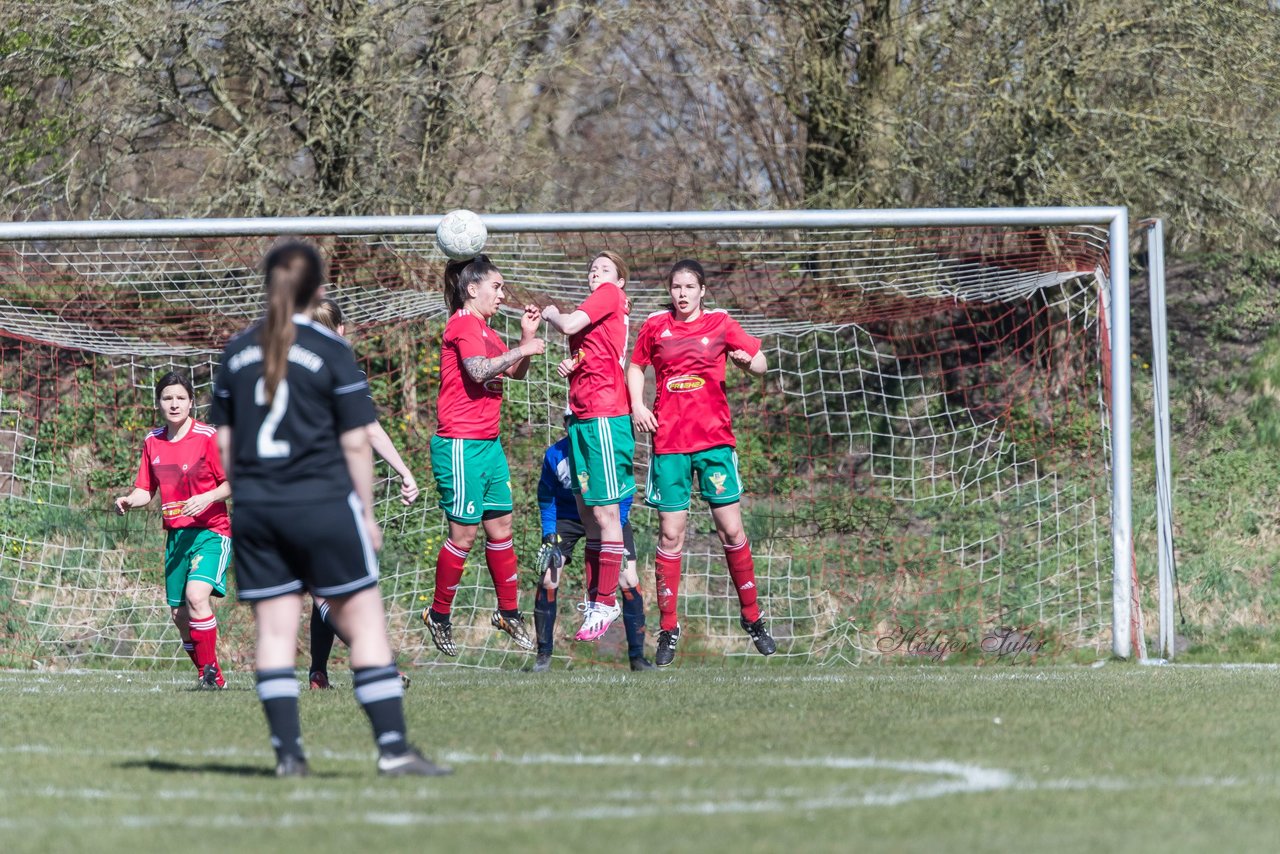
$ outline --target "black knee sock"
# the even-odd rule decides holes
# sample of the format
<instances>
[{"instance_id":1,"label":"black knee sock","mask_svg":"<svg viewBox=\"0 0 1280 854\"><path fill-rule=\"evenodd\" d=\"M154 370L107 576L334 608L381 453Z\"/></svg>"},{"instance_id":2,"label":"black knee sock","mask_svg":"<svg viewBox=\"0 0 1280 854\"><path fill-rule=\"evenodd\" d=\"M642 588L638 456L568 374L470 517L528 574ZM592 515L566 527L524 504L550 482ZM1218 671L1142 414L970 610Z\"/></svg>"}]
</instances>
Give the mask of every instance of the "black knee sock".
<instances>
[{"instance_id":1,"label":"black knee sock","mask_svg":"<svg viewBox=\"0 0 1280 854\"><path fill-rule=\"evenodd\" d=\"M401 756L409 750L405 732L406 728L402 701L404 689L396 667L393 663L386 666L353 669L353 683L356 699L362 706L370 722L379 751L382 755Z\"/></svg>"},{"instance_id":2,"label":"black knee sock","mask_svg":"<svg viewBox=\"0 0 1280 854\"><path fill-rule=\"evenodd\" d=\"M311 672L318 672L327 673L327 666L334 640L337 633L329 619L327 602L323 604L313 606L310 629Z\"/></svg>"},{"instance_id":3,"label":"black knee sock","mask_svg":"<svg viewBox=\"0 0 1280 854\"><path fill-rule=\"evenodd\" d=\"M540 584L536 590L534 610L534 619L537 638L537 653L542 654L552 654L554 642L553 635L557 617L557 603L554 590L550 591Z\"/></svg>"},{"instance_id":4,"label":"black knee sock","mask_svg":"<svg viewBox=\"0 0 1280 854\"><path fill-rule=\"evenodd\" d=\"M623 621L628 643L628 654L630 658L637 658L642 656L644 651L645 621L643 598L640 587L621 587Z\"/></svg>"},{"instance_id":5,"label":"black knee sock","mask_svg":"<svg viewBox=\"0 0 1280 854\"><path fill-rule=\"evenodd\" d=\"M286 668L275 670L261 670L256 673L257 690L270 728L272 744L279 760L288 755L303 757L298 706L299 684L293 670Z\"/></svg>"}]
</instances>

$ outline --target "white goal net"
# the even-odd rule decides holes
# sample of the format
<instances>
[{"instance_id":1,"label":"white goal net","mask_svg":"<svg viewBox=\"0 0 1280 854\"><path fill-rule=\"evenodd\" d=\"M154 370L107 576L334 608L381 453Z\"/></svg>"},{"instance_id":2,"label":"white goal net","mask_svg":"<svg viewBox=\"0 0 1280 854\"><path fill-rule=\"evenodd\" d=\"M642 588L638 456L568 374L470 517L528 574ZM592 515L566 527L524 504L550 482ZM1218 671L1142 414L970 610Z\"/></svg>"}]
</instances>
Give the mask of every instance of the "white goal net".
<instances>
[{"instance_id":1,"label":"white goal net","mask_svg":"<svg viewBox=\"0 0 1280 854\"><path fill-rule=\"evenodd\" d=\"M631 215L626 229L552 229L547 218L496 217L486 252L504 272L512 305L528 301L573 306L586 296L585 267L600 249L616 250L631 264L632 329L666 302L665 273L679 258L697 258L708 272L708 298L763 341L770 368L762 379L730 370L729 391L746 491L742 512L755 554L760 600L784 660L828 662L900 657L983 658L1017 649L1022 658L1128 646L1131 614L1115 615L1116 567L1113 532L1112 410L1117 401L1108 308L1114 276L1108 228L1092 211L1073 224L1059 212L1054 224L881 226L873 224L735 224L731 215L672 229L669 215ZM110 500L130 490L145 430L155 426L153 382L173 367L192 374L202 416L221 343L261 313L260 261L274 236L201 236L201 222L189 221L182 236L47 236L0 240L0 652L0 665L186 662L162 596L163 535L158 511L115 516ZM434 427L440 338L446 312L438 283L443 262L430 229L383 218L359 235L358 220L314 221L299 233L314 237L330 264L329 292L344 308L384 426L424 489L417 504L402 507L390 469L380 462L377 512L386 532L381 584L402 664L442 663L417 617L429 599L445 525L431 481L428 445ZM544 449L561 436L566 387L554 370L564 344L550 334L553 345L523 383L507 382L502 437L512 470L522 609L532 611L532 560L540 538L535 489ZM737 623L737 602L705 505L694 499L681 593L682 653L696 660L758 661ZM474 550L454 610L462 664L519 668L528 657L488 626L494 600L481 548ZM592 646L571 642L577 616L562 603L556 653L577 661L626 662L619 630ZM235 665L251 656L250 614L230 601L219 606L224 659ZM656 514L638 499L632 516L651 625ZM580 593L580 552L560 593L566 603ZM494 319L507 341L519 338L515 312ZM636 481L648 472L648 439L638 436Z\"/></svg>"}]
</instances>

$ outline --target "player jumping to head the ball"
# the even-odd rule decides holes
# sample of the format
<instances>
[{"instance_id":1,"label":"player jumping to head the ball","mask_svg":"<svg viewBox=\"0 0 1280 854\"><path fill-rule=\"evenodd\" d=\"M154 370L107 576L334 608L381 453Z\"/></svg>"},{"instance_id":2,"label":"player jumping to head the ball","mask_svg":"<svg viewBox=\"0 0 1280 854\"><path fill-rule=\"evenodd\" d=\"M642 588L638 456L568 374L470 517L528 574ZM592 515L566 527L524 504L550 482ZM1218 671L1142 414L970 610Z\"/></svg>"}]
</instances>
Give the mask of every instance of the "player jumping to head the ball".
<instances>
[{"instance_id":1,"label":"player jumping to head the ball","mask_svg":"<svg viewBox=\"0 0 1280 854\"><path fill-rule=\"evenodd\" d=\"M671 302L667 310L652 314L641 327L633 350L627 376L636 430L653 434L653 449L646 492L648 503L659 510L660 534L655 564L655 578L661 621L654 663L661 668L672 663L680 634L677 606L683 547L694 480L710 508L740 604L742 626L763 656L773 655L777 648L760 614L751 549L742 524L740 501L743 492L725 387L726 359L754 374L764 374L767 362L760 343L722 310L705 310L706 275L698 261L684 260L674 265L667 279ZM644 405L645 368L653 366L657 392L653 411Z\"/></svg>"},{"instance_id":2,"label":"player jumping to head the ball","mask_svg":"<svg viewBox=\"0 0 1280 854\"><path fill-rule=\"evenodd\" d=\"M635 492L633 470L634 442L627 391L622 367L625 356L630 305L625 289L628 270L621 256L606 250L593 258L588 270L589 295L574 311L563 315L554 304L543 309L543 316L552 327L568 336L570 356L558 365L558 373L569 380L569 404L572 414L568 421L569 455L572 486L586 533L584 554L588 599L579 606L585 616L575 639L587 641L598 640L621 613L616 601L619 577L626 555L619 504Z\"/></svg>"},{"instance_id":3,"label":"player jumping to head the ball","mask_svg":"<svg viewBox=\"0 0 1280 854\"><path fill-rule=\"evenodd\" d=\"M490 620L493 627L508 634L522 650L534 647L518 605L518 574L512 534L512 499L509 468L499 437L504 378L521 379L527 374L531 358L545 352L545 342L536 335L542 319L537 306L526 305L521 322L521 341L509 350L487 321L497 314L505 296L503 275L483 254L473 259L449 262L444 273L445 296L451 312L443 333L436 432L431 441L432 470L450 532L438 555L433 602L421 615L437 648L449 657L459 654L452 632L451 609L467 558L482 524L486 534L485 557L499 602Z\"/></svg>"}]
</instances>

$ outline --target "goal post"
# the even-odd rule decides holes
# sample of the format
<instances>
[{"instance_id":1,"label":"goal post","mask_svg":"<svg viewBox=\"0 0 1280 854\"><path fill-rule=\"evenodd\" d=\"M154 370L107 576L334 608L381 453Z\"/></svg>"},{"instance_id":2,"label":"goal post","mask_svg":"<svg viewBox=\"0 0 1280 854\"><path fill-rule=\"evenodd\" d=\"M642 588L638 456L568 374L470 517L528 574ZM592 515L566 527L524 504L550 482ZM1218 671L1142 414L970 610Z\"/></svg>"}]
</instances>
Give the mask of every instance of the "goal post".
<instances>
[{"instance_id":1,"label":"goal post","mask_svg":"<svg viewBox=\"0 0 1280 854\"><path fill-rule=\"evenodd\" d=\"M491 254L517 300L580 302L591 252L613 247L631 262L632 337L647 312L665 303L665 270L682 257L700 257L709 271L708 294L763 342L771 365L764 381L731 376L730 389L747 491L743 514L754 542L766 616L779 626L781 659L827 661L985 651L986 637L1021 643L1023 653L1044 650L1043 638L1063 648L1108 647L1114 656L1142 655L1131 516L1129 220L1123 207L1062 208L484 214ZM432 240L440 215L26 223L0 224L0 493L8 506L0 520L0 660L175 661L179 653L155 575L162 543L157 512L114 523L105 517L111 495L128 492L151 409L149 383L175 365L196 375L198 398L204 398L221 343L260 312L260 256L284 235L315 239L331 262L331 289L356 326L353 338L383 417L424 490L417 505L401 508L383 465L377 511L387 531L383 589L397 646L415 661L435 660L415 615L430 587L443 528L425 451L434 423L434 349L446 313L438 284L443 261ZM517 549L526 568L539 534L532 491L544 446L559 435L565 388L553 370L560 342L550 334L548 356L525 383L508 383L503 430L517 497ZM692 653L748 661L721 555L695 498L681 607ZM492 597L482 558L473 555L460 597L466 663L515 667L516 655L484 626ZM636 499L640 573L651 573L657 516ZM244 644L247 617L226 619L229 645ZM493 323L508 341L518 335L518 317L504 312ZM637 483L648 468L647 440L639 440ZM597 655L558 638L557 648L577 657ZM520 596L526 612L533 606L527 571ZM75 405L101 410L85 418Z\"/></svg>"}]
</instances>

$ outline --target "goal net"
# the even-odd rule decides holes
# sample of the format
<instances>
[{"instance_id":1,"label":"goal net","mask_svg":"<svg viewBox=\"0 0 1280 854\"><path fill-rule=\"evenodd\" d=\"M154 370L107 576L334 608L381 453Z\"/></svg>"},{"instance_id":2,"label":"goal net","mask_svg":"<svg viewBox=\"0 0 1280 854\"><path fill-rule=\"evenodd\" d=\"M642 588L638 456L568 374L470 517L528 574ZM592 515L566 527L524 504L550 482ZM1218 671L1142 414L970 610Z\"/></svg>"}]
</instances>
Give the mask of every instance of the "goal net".
<instances>
[{"instance_id":1,"label":"goal net","mask_svg":"<svg viewBox=\"0 0 1280 854\"><path fill-rule=\"evenodd\" d=\"M548 230L547 217L496 216L486 251L504 272L512 306L530 301L570 308L586 296L585 267L601 248L617 250L631 265L632 330L666 302L665 276L674 260L696 257L708 271L708 299L761 339L770 368L762 379L730 368L728 385L746 494L742 514L754 549L760 600L784 660L823 662L908 658L1033 657L1112 647L1114 614L1112 526L1110 270L1106 224L1004 227L928 226L667 227L670 215L631 215L625 230ZM161 518L155 507L118 517L111 500L130 491L145 433L160 422L152 401L154 381L175 367L191 374L203 418L220 346L262 312L260 261L280 232L258 220L252 237L222 223L214 237L194 221L166 225L194 236L162 237L117 232L117 237L29 237L0 243L0 665L186 663L163 599ZM330 265L328 293L340 303L384 426L423 488L417 504L402 507L390 468L378 463L377 516L385 528L381 586L402 664L454 663L436 654L417 616L429 600L445 525L429 473L441 334L446 317L431 218L293 222L319 245ZM533 560L540 538L535 491L544 449L562 435L566 387L553 368L564 354L562 339L548 332L549 350L523 381L506 384L502 438L512 469L522 606L532 626ZM737 621L736 597L705 504L694 498L681 593L682 657L759 662ZM465 665L520 667L528 658L488 625L495 600L480 548L472 551L453 620ZM625 664L625 646L616 627L599 645L575 645L576 614L566 604L582 594L580 552L563 585L557 656ZM252 615L230 598L218 606L224 662L250 667ZM657 624L651 585L658 516L638 498L632 516L651 628ZM509 343L519 338L518 314L504 311L492 323ZM648 439L638 436L636 478L643 485L649 462Z\"/></svg>"}]
</instances>

